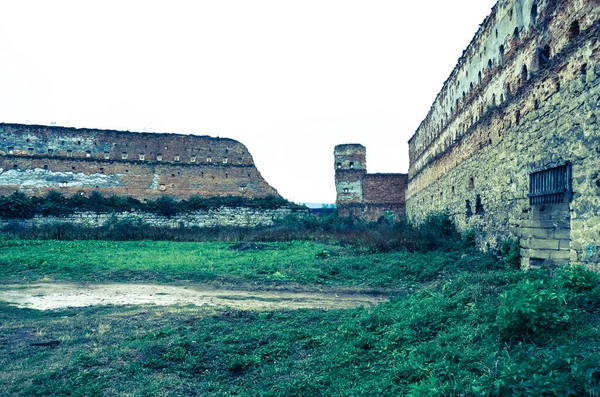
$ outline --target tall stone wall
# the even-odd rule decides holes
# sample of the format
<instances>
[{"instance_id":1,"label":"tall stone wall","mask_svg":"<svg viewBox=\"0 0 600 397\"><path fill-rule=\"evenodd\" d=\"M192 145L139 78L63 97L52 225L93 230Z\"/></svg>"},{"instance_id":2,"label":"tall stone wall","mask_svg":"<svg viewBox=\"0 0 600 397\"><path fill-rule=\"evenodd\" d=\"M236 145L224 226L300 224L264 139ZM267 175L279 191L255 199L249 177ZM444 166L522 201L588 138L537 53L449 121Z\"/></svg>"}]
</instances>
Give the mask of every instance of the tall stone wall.
<instances>
[{"instance_id":1,"label":"tall stone wall","mask_svg":"<svg viewBox=\"0 0 600 397\"><path fill-rule=\"evenodd\" d=\"M251 155L243 144L231 139L204 136L131 132L0 123L0 196L19 190L35 195L42 195L51 190L58 190L69 196L74 193L85 194L97 190L108 195L113 194L131 196L140 199L156 198L164 194L183 199L195 195L204 197L223 196L243 196L251 198L279 195L264 179L255 166Z\"/></svg>"},{"instance_id":2,"label":"tall stone wall","mask_svg":"<svg viewBox=\"0 0 600 397\"><path fill-rule=\"evenodd\" d=\"M520 238L523 267L539 265L546 262L599 264L600 260L600 138L597 120L600 107L600 6L593 0L500 0L483 24L444 86L426 118L409 142L410 169L407 196L407 212L410 219L419 222L431 211L449 210L461 228L475 228L483 247L496 247L503 238Z\"/></svg>"},{"instance_id":3,"label":"tall stone wall","mask_svg":"<svg viewBox=\"0 0 600 397\"><path fill-rule=\"evenodd\" d=\"M382 216L397 220L405 214L405 192L408 179L406 174L368 174L366 163L366 148L359 144L344 144L335 146L334 154L335 182L337 195L336 200L338 215L344 217L350 216L360 218L370 222L379 220Z\"/></svg>"}]
</instances>

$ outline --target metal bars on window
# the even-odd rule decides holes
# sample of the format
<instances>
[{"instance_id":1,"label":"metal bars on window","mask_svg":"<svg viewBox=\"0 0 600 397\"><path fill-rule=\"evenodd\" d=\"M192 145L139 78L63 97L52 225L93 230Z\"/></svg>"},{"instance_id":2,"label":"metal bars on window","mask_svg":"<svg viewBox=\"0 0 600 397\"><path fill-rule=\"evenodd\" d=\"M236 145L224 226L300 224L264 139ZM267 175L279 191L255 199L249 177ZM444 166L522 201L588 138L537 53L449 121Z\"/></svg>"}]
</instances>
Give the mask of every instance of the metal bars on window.
<instances>
[{"instance_id":1,"label":"metal bars on window","mask_svg":"<svg viewBox=\"0 0 600 397\"><path fill-rule=\"evenodd\" d=\"M530 187L528 196L530 205L543 204L553 204L562 203L571 199L571 164L567 162L562 165L556 167L535 171L530 174Z\"/></svg>"}]
</instances>

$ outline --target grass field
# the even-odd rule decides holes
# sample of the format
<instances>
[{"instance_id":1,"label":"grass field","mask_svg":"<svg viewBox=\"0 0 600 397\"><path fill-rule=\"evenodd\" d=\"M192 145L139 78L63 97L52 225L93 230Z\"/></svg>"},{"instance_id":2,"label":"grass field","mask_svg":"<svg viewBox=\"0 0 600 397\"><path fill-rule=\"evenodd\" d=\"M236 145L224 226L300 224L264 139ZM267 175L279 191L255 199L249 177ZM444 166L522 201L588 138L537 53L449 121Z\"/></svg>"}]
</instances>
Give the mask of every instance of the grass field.
<instances>
[{"instance_id":1,"label":"grass field","mask_svg":"<svg viewBox=\"0 0 600 397\"><path fill-rule=\"evenodd\" d=\"M213 282L233 284L248 283L258 286L287 285L321 285L378 288L404 288L418 282L433 280L438 277L440 271L447 268L468 268L491 265L490 258L480 255L461 257L463 252L431 253L416 253L398 252L382 254L370 254L356 248L297 241L259 244L260 249L235 250L236 244L219 242L205 243L145 241L125 242L103 241L46 241L0 240L0 283L13 283L43 281L108 282L116 281L170 283L199 282Z\"/></svg>"},{"instance_id":2,"label":"grass field","mask_svg":"<svg viewBox=\"0 0 600 397\"><path fill-rule=\"evenodd\" d=\"M501 262L483 254L464 251L418 253L396 252L372 255L354 247L306 242L268 243L269 249L232 250L230 243L202 243L2 240L0 251L0 283L7 284L45 281L86 282L223 283L265 288L282 287L313 289L334 288L411 291L373 307L338 310L284 310L259 312L195 307L104 306L43 312L0 304L0 395L141 396L180 395L217 396L392 396L525 395L529 396L600 395L600 288L598 275L579 269L524 272L506 269Z\"/></svg>"}]
</instances>

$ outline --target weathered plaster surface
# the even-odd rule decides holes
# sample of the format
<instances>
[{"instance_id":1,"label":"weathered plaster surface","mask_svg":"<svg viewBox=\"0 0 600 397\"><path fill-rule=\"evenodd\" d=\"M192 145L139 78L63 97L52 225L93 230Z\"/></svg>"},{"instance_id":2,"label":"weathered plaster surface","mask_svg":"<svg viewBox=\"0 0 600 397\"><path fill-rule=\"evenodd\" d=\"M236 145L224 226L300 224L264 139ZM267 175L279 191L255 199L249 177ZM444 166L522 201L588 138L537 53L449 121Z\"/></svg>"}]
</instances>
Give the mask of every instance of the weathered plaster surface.
<instances>
[{"instance_id":1,"label":"weathered plaster surface","mask_svg":"<svg viewBox=\"0 0 600 397\"><path fill-rule=\"evenodd\" d=\"M68 195L75 193L89 193L95 189L103 193L131 196L141 199L158 197L165 194L180 198L188 198L193 195L206 197L226 196L262 197L279 194L263 178L255 166L252 157L244 145L234 140L204 136L114 131L0 123L0 194L9 194L19 189L31 194L42 195L52 189L57 189Z\"/></svg>"},{"instance_id":2,"label":"weathered plaster surface","mask_svg":"<svg viewBox=\"0 0 600 397\"><path fill-rule=\"evenodd\" d=\"M478 231L483 247L495 247L505 238L520 238L524 267L544 261L598 264L600 247L600 136L597 119L600 115L600 8L594 0L500 0L482 26L442 89L426 118L409 142L410 169L407 196L407 212L411 220L420 221L431 211L449 209L462 229L473 227ZM564 205L529 205L529 173L568 161L572 164L573 199Z\"/></svg>"}]
</instances>

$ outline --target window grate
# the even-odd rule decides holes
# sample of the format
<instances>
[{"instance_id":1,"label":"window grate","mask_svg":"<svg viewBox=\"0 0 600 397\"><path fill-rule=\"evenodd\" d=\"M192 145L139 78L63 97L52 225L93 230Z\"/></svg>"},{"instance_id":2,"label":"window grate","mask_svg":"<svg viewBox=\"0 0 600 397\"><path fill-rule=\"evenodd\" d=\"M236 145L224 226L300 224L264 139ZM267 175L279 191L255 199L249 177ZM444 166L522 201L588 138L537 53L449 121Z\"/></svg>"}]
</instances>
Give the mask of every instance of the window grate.
<instances>
[{"instance_id":1,"label":"window grate","mask_svg":"<svg viewBox=\"0 0 600 397\"><path fill-rule=\"evenodd\" d=\"M571 199L571 163L567 162L562 165L556 167L535 171L530 174L530 187L528 196L530 205L543 204L555 204L562 203Z\"/></svg>"}]
</instances>

